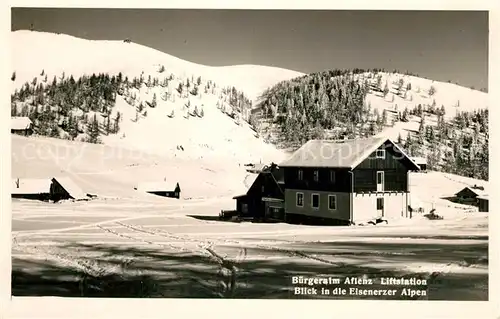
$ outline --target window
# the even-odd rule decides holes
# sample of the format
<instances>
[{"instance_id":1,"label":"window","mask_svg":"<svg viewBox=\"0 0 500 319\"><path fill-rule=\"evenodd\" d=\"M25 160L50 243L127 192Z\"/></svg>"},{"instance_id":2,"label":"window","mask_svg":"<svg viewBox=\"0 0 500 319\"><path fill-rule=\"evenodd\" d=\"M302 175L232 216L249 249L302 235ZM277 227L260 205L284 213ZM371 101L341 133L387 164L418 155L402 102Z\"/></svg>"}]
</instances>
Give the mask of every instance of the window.
<instances>
[{"instance_id":1,"label":"window","mask_svg":"<svg viewBox=\"0 0 500 319\"><path fill-rule=\"evenodd\" d=\"M330 170L330 181L331 183L335 183L335 179L336 175L335 177L335 172L334 170Z\"/></svg>"},{"instance_id":2,"label":"window","mask_svg":"<svg viewBox=\"0 0 500 319\"><path fill-rule=\"evenodd\" d=\"M329 210L336 210L336 195L328 195L328 202L329 202L328 206Z\"/></svg>"},{"instance_id":3,"label":"window","mask_svg":"<svg viewBox=\"0 0 500 319\"><path fill-rule=\"evenodd\" d=\"M315 209L319 208L319 194L312 194L311 197L311 204L312 208L317 208Z\"/></svg>"},{"instance_id":4,"label":"window","mask_svg":"<svg viewBox=\"0 0 500 319\"><path fill-rule=\"evenodd\" d=\"M385 159L385 149L380 149L376 151L376 158L383 159Z\"/></svg>"},{"instance_id":5,"label":"window","mask_svg":"<svg viewBox=\"0 0 500 319\"><path fill-rule=\"evenodd\" d=\"M303 180L303 171L304 170L300 169L298 171L298 177L297 175L298 180Z\"/></svg>"},{"instance_id":6,"label":"window","mask_svg":"<svg viewBox=\"0 0 500 319\"><path fill-rule=\"evenodd\" d=\"M384 172L382 171L378 171L377 174L377 184L381 184L383 179L383 176Z\"/></svg>"},{"instance_id":7,"label":"window","mask_svg":"<svg viewBox=\"0 0 500 319\"><path fill-rule=\"evenodd\" d=\"M242 213L244 214L248 213L248 204L244 203L242 205Z\"/></svg>"},{"instance_id":8,"label":"window","mask_svg":"<svg viewBox=\"0 0 500 319\"><path fill-rule=\"evenodd\" d=\"M313 176L315 182L318 182L319 180L319 172L318 170L314 170L313 174L314 178Z\"/></svg>"},{"instance_id":9,"label":"window","mask_svg":"<svg viewBox=\"0 0 500 319\"><path fill-rule=\"evenodd\" d=\"M376 179L377 181L377 191L379 192L383 192L384 190L384 171L377 171Z\"/></svg>"},{"instance_id":10,"label":"window","mask_svg":"<svg viewBox=\"0 0 500 319\"><path fill-rule=\"evenodd\" d=\"M265 191L265 187L263 184L261 187L261 192L264 193Z\"/></svg>"},{"instance_id":11,"label":"window","mask_svg":"<svg viewBox=\"0 0 500 319\"><path fill-rule=\"evenodd\" d=\"M384 206L384 199L382 198L377 198L377 210L383 210Z\"/></svg>"},{"instance_id":12,"label":"window","mask_svg":"<svg viewBox=\"0 0 500 319\"><path fill-rule=\"evenodd\" d=\"M296 206L299 207L303 207L304 204L303 203L304 195L305 194L297 192L299 193L296 193Z\"/></svg>"}]
</instances>

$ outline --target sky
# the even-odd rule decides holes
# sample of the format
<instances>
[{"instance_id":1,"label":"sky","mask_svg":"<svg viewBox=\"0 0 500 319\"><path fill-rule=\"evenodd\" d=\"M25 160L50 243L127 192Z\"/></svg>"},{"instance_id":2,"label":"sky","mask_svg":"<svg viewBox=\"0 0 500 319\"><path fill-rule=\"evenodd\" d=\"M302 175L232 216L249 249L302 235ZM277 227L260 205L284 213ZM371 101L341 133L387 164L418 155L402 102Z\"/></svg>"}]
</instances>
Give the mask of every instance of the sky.
<instances>
[{"instance_id":1,"label":"sky","mask_svg":"<svg viewBox=\"0 0 500 319\"><path fill-rule=\"evenodd\" d=\"M253 64L280 67L307 73L331 69L370 68L383 68L390 71L394 70L407 71L438 81L450 81L469 87L488 88L488 12L475 11L327 11L217 10L155 9L99 9L77 8L12 8L12 30L27 29L49 32L58 32L88 39L121 40L128 38L134 42L154 48L188 61L215 66L242 64Z\"/></svg>"}]
</instances>

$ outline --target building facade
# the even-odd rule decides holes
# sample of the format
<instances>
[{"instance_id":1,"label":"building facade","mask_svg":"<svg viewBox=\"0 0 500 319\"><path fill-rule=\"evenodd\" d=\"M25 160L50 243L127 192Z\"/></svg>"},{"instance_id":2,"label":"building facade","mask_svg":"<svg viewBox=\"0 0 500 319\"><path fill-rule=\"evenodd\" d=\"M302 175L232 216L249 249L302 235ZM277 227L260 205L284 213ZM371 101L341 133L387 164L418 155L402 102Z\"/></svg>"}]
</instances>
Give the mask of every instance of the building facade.
<instances>
[{"instance_id":1,"label":"building facade","mask_svg":"<svg viewBox=\"0 0 500 319\"><path fill-rule=\"evenodd\" d=\"M265 166L258 175L248 190L246 194L234 197L236 201L236 209L240 215L240 216L258 219L263 219L284 220L284 206L285 194L283 188L283 170L279 169L274 163L269 166Z\"/></svg>"},{"instance_id":2,"label":"building facade","mask_svg":"<svg viewBox=\"0 0 500 319\"><path fill-rule=\"evenodd\" d=\"M419 166L414 162L391 140L382 138L362 139L338 141L310 141L304 145L287 160L279 165L284 171L285 205L285 214L286 220L316 220L321 223L348 224L382 218L390 219L404 217L412 217L407 207L410 205L409 172L419 171Z\"/></svg>"}]
</instances>

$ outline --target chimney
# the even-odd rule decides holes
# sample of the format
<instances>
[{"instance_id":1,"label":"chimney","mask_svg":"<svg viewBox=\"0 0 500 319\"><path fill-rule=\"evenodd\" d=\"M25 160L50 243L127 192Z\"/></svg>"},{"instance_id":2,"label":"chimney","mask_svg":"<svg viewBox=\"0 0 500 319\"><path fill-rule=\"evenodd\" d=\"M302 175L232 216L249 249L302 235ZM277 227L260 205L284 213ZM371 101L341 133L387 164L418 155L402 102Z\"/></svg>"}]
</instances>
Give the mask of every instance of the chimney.
<instances>
[{"instance_id":1,"label":"chimney","mask_svg":"<svg viewBox=\"0 0 500 319\"><path fill-rule=\"evenodd\" d=\"M15 183L16 183L16 188L19 188L19 179L18 177Z\"/></svg>"}]
</instances>

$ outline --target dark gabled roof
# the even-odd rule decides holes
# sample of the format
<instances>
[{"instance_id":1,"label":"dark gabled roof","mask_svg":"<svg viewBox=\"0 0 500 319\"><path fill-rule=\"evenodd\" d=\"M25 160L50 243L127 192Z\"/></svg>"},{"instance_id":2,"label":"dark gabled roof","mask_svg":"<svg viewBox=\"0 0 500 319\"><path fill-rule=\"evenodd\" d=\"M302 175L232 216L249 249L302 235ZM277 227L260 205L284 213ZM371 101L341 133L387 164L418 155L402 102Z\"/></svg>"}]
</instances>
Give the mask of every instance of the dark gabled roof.
<instances>
[{"instance_id":1,"label":"dark gabled roof","mask_svg":"<svg viewBox=\"0 0 500 319\"><path fill-rule=\"evenodd\" d=\"M237 199L244 198L248 196L247 194L240 194L242 195L234 196L233 199Z\"/></svg>"},{"instance_id":2,"label":"dark gabled roof","mask_svg":"<svg viewBox=\"0 0 500 319\"><path fill-rule=\"evenodd\" d=\"M398 151L413 165L415 170L420 170L419 166L400 148L391 140L385 137L372 137L370 138L363 138L338 141L328 140L310 140L300 148L290 157L279 165L281 167L329 167L353 169L357 166L383 144L389 141L394 147Z\"/></svg>"},{"instance_id":3,"label":"dark gabled roof","mask_svg":"<svg viewBox=\"0 0 500 319\"><path fill-rule=\"evenodd\" d=\"M233 199L243 198L241 197L247 196L248 192L252 189L257 181L261 181L264 176L270 176L275 182L277 187L282 194L284 194L284 190L281 184L285 183L284 182L284 173L283 169L280 169L276 164L272 163L269 165L264 165L261 170L258 174L247 176L249 179L245 181L251 181L251 185L248 188L247 193L233 197Z\"/></svg>"},{"instance_id":4,"label":"dark gabled roof","mask_svg":"<svg viewBox=\"0 0 500 319\"><path fill-rule=\"evenodd\" d=\"M87 194L83 192L83 191L73 180L68 177L54 177L53 179L52 177L52 182L56 182L57 183L68 193L71 198L76 199L84 199L88 198Z\"/></svg>"},{"instance_id":5,"label":"dark gabled roof","mask_svg":"<svg viewBox=\"0 0 500 319\"><path fill-rule=\"evenodd\" d=\"M272 163L269 165L264 167L261 173L262 174L268 174L272 177L281 193L284 194L284 190L280 184L284 184L284 170L279 168L276 164Z\"/></svg>"},{"instance_id":6,"label":"dark gabled roof","mask_svg":"<svg viewBox=\"0 0 500 319\"><path fill-rule=\"evenodd\" d=\"M477 196L478 197L484 197L488 195L488 194L484 189L484 187L480 188L478 188L470 186L467 186L465 187L455 194L455 196L460 196L461 193L467 192L471 192Z\"/></svg>"}]
</instances>

